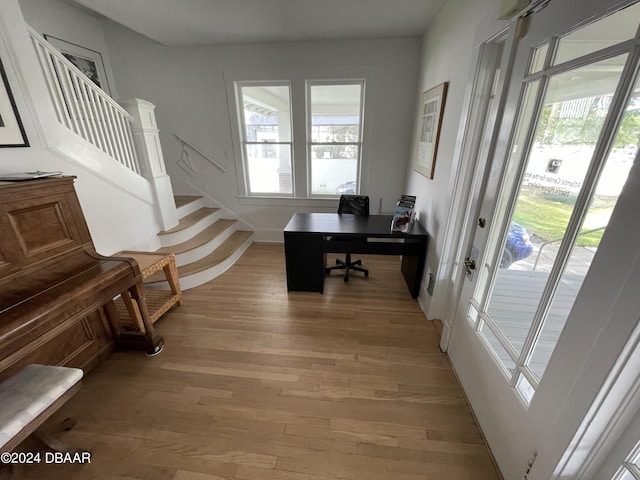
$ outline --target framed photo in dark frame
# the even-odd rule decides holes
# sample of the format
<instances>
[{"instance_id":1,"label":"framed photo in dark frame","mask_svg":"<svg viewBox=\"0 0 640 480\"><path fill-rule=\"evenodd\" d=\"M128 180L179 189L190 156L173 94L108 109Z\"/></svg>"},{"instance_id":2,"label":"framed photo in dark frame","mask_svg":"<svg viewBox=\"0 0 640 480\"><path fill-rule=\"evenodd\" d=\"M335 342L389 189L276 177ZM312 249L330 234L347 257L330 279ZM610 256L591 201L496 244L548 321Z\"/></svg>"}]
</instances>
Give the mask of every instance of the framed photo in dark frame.
<instances>
[{"instance_id":1,"label":"framed photo in dark frame","mask_svg":"<svg viewBox=\"0 0 640 480\"><path fill-rule=\"evenodd\" d=\"M0 147L28 147L29 145L24 128L19 115L2 61L0 59L0 74L1 78L0 87Z\"/></svg>"},{"instance_id":2,"label":"framed photo in dark frame","mask_svg":"<svg viewBox=\"0 0 640 480\"><path fill-rule=\"evenodd\" d=\"M72 43L50 35L45 34L44 37L48 42L62 53L65 57L97 86L110 96L111 93L102 56L100 52Z\"/></svg>"}]
</instances>

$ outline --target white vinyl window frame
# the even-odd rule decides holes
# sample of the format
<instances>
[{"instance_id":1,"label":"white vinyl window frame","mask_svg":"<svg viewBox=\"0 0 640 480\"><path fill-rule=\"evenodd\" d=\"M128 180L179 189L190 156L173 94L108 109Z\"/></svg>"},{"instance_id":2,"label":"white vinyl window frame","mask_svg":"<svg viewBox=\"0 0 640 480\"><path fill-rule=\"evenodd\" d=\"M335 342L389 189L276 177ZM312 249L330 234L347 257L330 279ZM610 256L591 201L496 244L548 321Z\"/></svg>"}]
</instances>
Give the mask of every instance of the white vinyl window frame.
<instances>
[{"instance_id":1,"label":"white vinyl window frame","mask_svg":"<svg viewBox=\"0 0 640 480\"><path fill-rule=\"evenodd\" d=\"M352 80L306 80L306 92L307 136L306 140L307 148L307 189L310 197L337 197L340 193L330 194L314 194L312 190L312 151L314 146L355 146L358 151L356 161L357 162L355 179L357 187L356 193L360 193L361 182L363 139L364 123L365 101L365 79L356 79ZM314 86L355 86L360 86L358 140L355 142L313 142L313 123L312 119L313 113L311 103L311 91Z\"/></svg>"},{"instance_id":2,"label":"white vinyl window frame","mask_svg":"<svg viewBox=\"0 0 640 480\"><path fill-rule=\"evenodd\" d=\"M614 476L611 480L640 480L640 468L638 465L640 461L640 441L634 448L627 457Z\"/></svg>"},{"instance_id":3,"label":"white vinyl window frame","mask_svg":"<svg viewBox=\"0 0 640 480\"><path fill-rule=\"evenodd\" d=\"M252 195L282 197L293 197L295 194L295 183L292 178L295 178L294 145L292 110L291 85L289 81L285 80L281 81L272 81L256 82L250 81L236 82L235 89L236 107L238 114L242 161L243 168L242 168L244 187L247 194ZM244 97L242 92L244 87L287 87L288 91L289 119L290 141L247 140L247 119L245 118ZM289 146L289 153L291 174L291 193L282 192L270 193L257 190L254 192L251 188L250 175L249 154L248 150L252 146L271 146L278 148L285 146Z\"/></svg>"},{"instance_id":4,"label":"white vinyl window frame","mask_svg":"<svg viewBox=\"0 0 640 480\"><path fill-rule=\"evenodd\" d=\"M238 198L241 205L310 207L319 208L335 208L338 195L324 196L310 194L307 134L307 122L306 87L307 81L334 81L340 83L363 81L370 92L369 84L374 86L380 73L376 66L362 65L352 66L329 66L254 68L236 68L226 69L224 73L231 130L232 151L225 151L225 157L230 157L235 164ZM243 158L237 93L236 89L238 84L264 84L269 83L289 82L291 86L292 136L293 147L292 168L293 196L250 194L245 179L245 167ZM363 187L369 184L369 159L371 155L371 143L366 140L372 137L373 121L366 116L374 114L369 110L363 109L360 159L358 181Z\"/></svg>"}]
</instances>

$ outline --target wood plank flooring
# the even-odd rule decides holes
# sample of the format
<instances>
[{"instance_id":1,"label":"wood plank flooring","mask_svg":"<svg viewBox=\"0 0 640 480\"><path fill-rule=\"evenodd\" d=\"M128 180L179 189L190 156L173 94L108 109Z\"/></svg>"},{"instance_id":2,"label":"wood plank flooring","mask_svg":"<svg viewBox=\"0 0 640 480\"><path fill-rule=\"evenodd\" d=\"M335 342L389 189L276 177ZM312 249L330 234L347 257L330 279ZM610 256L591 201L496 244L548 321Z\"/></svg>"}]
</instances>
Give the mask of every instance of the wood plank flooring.
<instances>
[{"instance_id":1,"label":"wood plank flooring","mask_svg":"<svg viewBox=\"0 0 640 480\"><path fill-rule=\"evenodd\" d=\"M249 480L494 480L499 478L446 357L438 348L439 333L433 322L427 321L403 281L397 257L362 256L371 273L367 279L356 273L346 285L338 273L327 278L325 294L286 292L283 245L253 244L231 270L207 284L184 292L184 305L171 310L156 325L165 340L164 353L150 359L139 352L117 352L86 376L81 391L56 415L55 421L73 415L78 421L75 429L65 434L65 440L92 450L90 465L39 465L25 469L24 479Z\"/></svg>"}]
</instances>

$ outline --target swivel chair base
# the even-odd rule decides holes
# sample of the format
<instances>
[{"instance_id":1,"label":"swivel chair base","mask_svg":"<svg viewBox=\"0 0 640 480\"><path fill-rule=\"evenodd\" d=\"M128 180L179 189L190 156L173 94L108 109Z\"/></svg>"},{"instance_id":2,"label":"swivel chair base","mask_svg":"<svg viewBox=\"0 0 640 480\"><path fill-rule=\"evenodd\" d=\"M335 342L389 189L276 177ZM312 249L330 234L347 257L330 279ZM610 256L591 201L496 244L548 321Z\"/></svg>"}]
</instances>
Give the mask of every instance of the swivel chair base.
<instances>
[{"instance_id":1,"label":"swivel chair base","mask_svg":"<svg viewBox=\"0 0 640 480\"><path fill-rule=\"evenodd\" d=\"M345 260L338 258L336 260L336 266L325 267L325 273L329 273L333 270L345 270L344 279L345 283L349 281L349 272L352 270L358 271L364 273L364 277L368 277L369 271L365 268L361 267L362 263L362 260L351 261L351 254L347 252Z\"/></svg>"}]
</instances>

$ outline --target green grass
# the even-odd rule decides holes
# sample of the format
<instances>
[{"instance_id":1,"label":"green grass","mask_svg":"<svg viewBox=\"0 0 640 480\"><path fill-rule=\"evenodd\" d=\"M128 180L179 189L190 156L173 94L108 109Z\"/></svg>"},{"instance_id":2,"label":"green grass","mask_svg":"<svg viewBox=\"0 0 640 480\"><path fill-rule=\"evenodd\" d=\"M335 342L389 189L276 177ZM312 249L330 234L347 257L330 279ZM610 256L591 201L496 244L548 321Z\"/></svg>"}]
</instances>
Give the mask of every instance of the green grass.
<instances>
[{"instance_id":1,"label":"green grass","mask_svg":"<svg viewBox=\"0 0 640 480\"><path fill-rule=\"evenodd\" d=\"M573 209L573 203L567 202L566 197L561 201L545 198L543 193L523 189L520 194L514 215L513 220L526 228L530 235L535 235L541 242L563 238ZM599 231L579 236L575 245L597 247L602 237L604 230ZM592 208L592 212L600 212L613 209L613 205L603 205L602 208ZM585 231L590 229L582 229Z\"/></svg>"}]
</instances>

